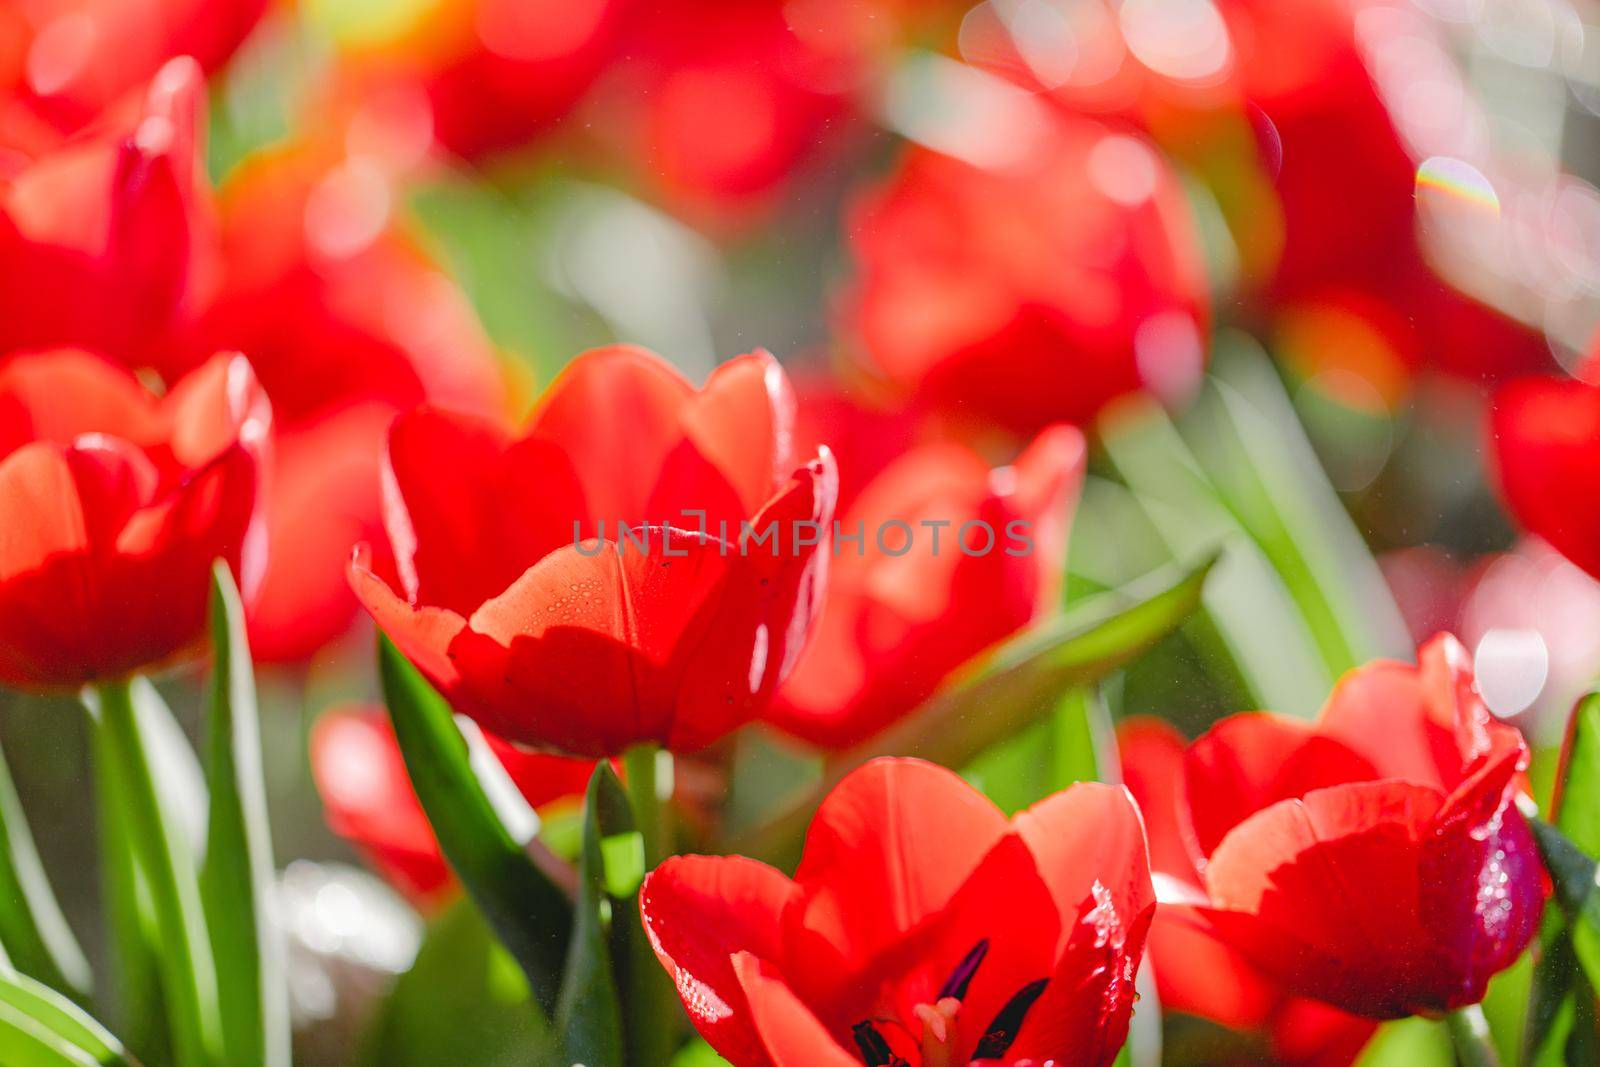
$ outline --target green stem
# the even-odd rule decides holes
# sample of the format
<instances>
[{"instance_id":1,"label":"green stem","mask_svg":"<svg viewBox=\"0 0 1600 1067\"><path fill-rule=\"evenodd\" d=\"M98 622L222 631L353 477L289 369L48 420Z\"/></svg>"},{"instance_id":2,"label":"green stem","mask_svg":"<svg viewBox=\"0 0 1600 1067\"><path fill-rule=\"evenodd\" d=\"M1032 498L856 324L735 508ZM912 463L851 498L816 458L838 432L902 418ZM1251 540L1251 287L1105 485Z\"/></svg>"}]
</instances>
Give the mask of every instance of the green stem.
<instances>
[{"instance_id":1,"label":"green stem","mask_svg":"<svg viewBox=\"0 0 1600 1067\"><path fill-rule=\"evenodd\" d=\"M1493 1044L1487 1021L1480 1006L1472 1005L1449 1013L1444 1017L1461 1067L1500 1067L1499 1056Z\"/></svg>"},{"instance_id":2,"label":"green stem","mask_svg":"<svg viewBox=\"0 0 1600 1067\"><path fill-rule=\"evenodd\" d=\"M667 1063L680 1038L677 1025L681 1017L676 991L643 934L635 893L631 901L617 903L623 909L615 921L627 924L626 930L615 930L613 942L625 1015L624 1035L630 1063ZM642 744L629 749L623 756L624 773L635 825L643 840L646 871L657 866L672 853L671 782L661 780L672 773L670 758L655 744Z\"/></svg>"},{"instance_id":3,"label":"green stem","mask_svg":"<svg viewBox=\"0 0 1600 1067\"><path fill-rule=\"evenodd\" d=\"M664 756L658 745L644 742L631 748L623 755L623 774L634 814L635 824L643 838L647 870L652 869L672 852L670 757ZM663 783L661 773L664 764L667 769L668 780Z\"/></svg>"},{"instance_id":4,"label":"green stem","mask_svg":"<svg viewBox=\"0 0 1600 1067\"><path fill-rule=\"evenodd\" d=\"M220 1036L214 963L207 939L195 866L182 832L163 812L146 743L127 682L108 682L97 689L98 753L109 764L101 769L102 782L113 783L122 806L120 824L128 839L125 843L147 887L160 940L159 963L177 1067L210 1067L220 1061Z\"/></svg>"}]
</instances>

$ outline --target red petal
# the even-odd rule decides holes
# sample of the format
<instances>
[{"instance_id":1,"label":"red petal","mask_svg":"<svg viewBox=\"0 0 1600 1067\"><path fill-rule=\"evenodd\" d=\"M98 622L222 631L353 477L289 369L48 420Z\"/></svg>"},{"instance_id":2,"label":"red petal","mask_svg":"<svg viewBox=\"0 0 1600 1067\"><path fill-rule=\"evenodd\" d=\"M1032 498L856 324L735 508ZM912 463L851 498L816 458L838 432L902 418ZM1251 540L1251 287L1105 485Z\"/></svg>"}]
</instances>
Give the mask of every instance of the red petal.
<instances>
[{"instance_id":1,"label":"red petal","mask_svg":"<svg viewBox=\"0 0 1600 1067\"><path fill-rule=\"evenodd\" d=\"M1187 741L1176 728L1164 720L1152 717L1131 717L1118 724L1116 736L1123 781L1139 806L1146 829L1152 869L1198 885L1200 877L1185 841L1179 818L1179 806L1182 801L1182 772Z\"/></svg>"},{"instance_id":2,"label":"red petal","mask_svg":"<svg viewBox=\"0 0 1600 1067\"><path fill-rule=\"evenodd\" d=\"M786 960L805 968L807 988L822 987L862 968L946 905L988 852L1008 832L1007 820L995 805L950 770L912 759L877 759L848 775L826 798L813 819L796 879L803 894L786 919Z\"/></svg>"},{"instance_id":3,"label":"red petal","mask_svg":"<svg viewBox=\"0 0 1600 1067\"><path fill-rule=\"evenodd\" d=\"M641 532L647 543L569 545L545 557L500 595L484 603L471 617L470 630L453 648L472 700L465 708L492 731L514 741L580 755L611 755L640 740L667 741L671 730L693 728L686 720L697 712L682 690L689 653L708 637L708 620L720 599L735 557L685 532L651 528ZM749 694L749 659L737 678L690 679L696 688ZM749 633L729 636L731 642L752 640Z\"/></svg>"},{"instance_id":4,"label":"red petal","mask_svg":"<svg viewBox=\"0 0 1600 1067\"><path fill-rule=\"evenodd\" d=\"M412 786L393 729L383 711L377 708L344 708L329 711L317 719L310 736L311 769L330 829L359 848L382 873L414 902L425 907L437 906L452 884L450 870Z\"/></svg>"},{"instance_id":5,"label":"red petal","mask_svg":"<svg viewBox=\"0 0 1600 1067\"><path fill-rule=\"evenodd\" d=\"M765 958L776 958L780 951L778 932L781 913L795 892L794 884L773 868L741 857L676 856L668 859L647 877L640 891L640 909L645 929L660 961L672 977L692 1022L714 1049L736 1064L764 1064L761 1043L731 956L744 951Z\"/></svg>"},{"instance_id":6,"label":"red petal","mask_svg":"<svg viewBox=\"0 0 1600 1067\"><path fill-rule=\"evenodd\" d=\"M488 572L501 570L484 557L485 527L495 496L496 476L509 441L501 428L489 420L423 406L397 418L389 432L383 479L384 519L405 597L412 603L444 607L468 615L483 601L503 591L510 578Z\"/></svg>"},{"instance_id":7,"label":"red petal","mask_svg":"<svg viewBox=\"0 0 1600 1067\"><path fill-rule=\"evenodd\" d=\"M466 621L459 614L444 608L414 607L394 592L390 585L373 571L370 546L363 544L356 546L348 571L349 582L357 598L372 616L377 625L434 686L453 698L462 681L450 654L452 643L466 628Z\"/></svg>"},{"instance_id":8,"label":"red petal","mask_svg":"<svg viewBox=\"0 0 1600 1067\"><path fill-rule=\"evenodd\" d=\"M701 463L734 493L737 511L728 518L743 518L757 511L771 495L775 486L786 480L795 464L793 445L794 397L784 370L768 352L758 351L723 363L710 375L705 386L683 410L681 416L684 433ZM684 488L672 493L681 506L709 507ZM690 476L686 482L710 480Z\"/></svg>"},{"instance_id":9,"label":"red petal","mask_svg":"<svg viewBox=\"0 0 1600 1067\"><path fill-rule=\"evenodd\" d=\"M487 731L483 731L484 739L528 804L536 809L558 800L582 796L595 767L595 761L556 756L520 748Z\"/></svg>"},{"instance_id":10,"label":"red petal","mask_svg":"<svg viewBox=\"0 0 1600 1067\"><path fill-rule=\"evenodd\" d=\"M191 469L202 466L239 442L257 448L267 435L272 420L268 399L247 359L238 353L220 353L179 381L161 405L171 424L171 447L176 460Z\"/></svg>"},{"instance_id":11,"label":"red petal","mask_svg":"<svg viewBox=\"0 0 1600 1067\"><path fill-rule=\"evenodd\" d=\"M1250 1031L1263 1027L1285 996L1280 987L1256 968L1249 960L1217 935L1217 930L1190 906L1162 901L1152 924L1148 947L1163 1010L1197 1015L1238 1031Z\"/></svg>"},{"instance_id":12,"label":"red petal","mask_svg":"<svg viewBox=\"0 0 1600 1067\"><path fill-rule=\"evenodd\" d=\"M1080 782L1033 805L1014 819L1015 832L1027 843L1062 915L1077 915L1087 900L1099 907L1096 917L1102 936L1119 943L1143 913L1155 905L1143 822L1128 792L1120 787Z\"/></svg>"},{"instance_id":13,"label":"red petal","mask_svg":"<svg viewBox=\"0 0 1600 1067\"><path fill-rule=\"evenodd\" d=\"M152 445L164 438L166 426L154 397L125 369L93 353L72 349L17 355L0 365L0 458L29 440L44 440L67 446L84 433L104 433L140 445Z\"/></svg>"},{"instance_id":14,"label":"red petal","mask_svg":"<svg viewBox=\"0 0 1600 1067\"><path fill-rule=\"evenodd\" d=\"M1520 380L1501 389L1495 398L1492 427L1501 488L1513 513L1525 527L1545 539L1589 574L1600 576L1600 387L1577 380L1538 379Z\"/></svg>"},{"instance_id":15,"label":"red petal","mask_svg":"<svg viewBox=\"0 0 1600 1067\"><path fill-rule=\"evenodd\" d=\"M1227 937L1259 966L1293 990L1371 1017L1400 1017L1436 1004L1434 968L1435 936L1428 928L1438 917L1423 913L1423 862L1433 818L1443 799L1434 789L1404 782L1384 781L1335 786L1272 805L1234 828L1213 853L1205 875L1215 908L1234 914L1216 917Z\"/></svg>"},{"instance_id":16,"label":"red petal","mask_svg":"<svg viewBox=\"0 0 1600 1067\"><path fill-rule=\"evenodd\" d=\"M734 957L733 966L748 1003L755 1028L770 1059L731 1059L733 1067L765 1067L768 1062L774 1067L859 1067L860 1061L844 1049L784 982L772 966L747 952Z\"/></svg>"},{"instance_id":17,"label":"red petal","mask_svg":"<svg viewBox=\"0 0 1600 1067\"><path fill-rule=\"evenodd\" d=\"M630 523L684 522L679 517L651 515L646 512L667 456L685 440L681 415L695 391L675 368L655 354L638 347L619 345L585 352L572 361L548 388L533 414L527 433L560 443L577 470L593 518Z\"/></svg>"},{"instance_id":18,"label":"red petal","mask_svg":"<svg viewBox=\"0 0 1600 1067\"><path fill-rule=\"evenodd\" d=\"M1374 770L1366 760L1336 740L1319 736L1311 723L1267 713L1246 713L1226 718L1193 743L1185 755L1183 785L1189 842L1197 860L1208 856L1231 829L1256 812L1276 802L1331 785L1375 778Z\"/></svg>"}]
</instances>

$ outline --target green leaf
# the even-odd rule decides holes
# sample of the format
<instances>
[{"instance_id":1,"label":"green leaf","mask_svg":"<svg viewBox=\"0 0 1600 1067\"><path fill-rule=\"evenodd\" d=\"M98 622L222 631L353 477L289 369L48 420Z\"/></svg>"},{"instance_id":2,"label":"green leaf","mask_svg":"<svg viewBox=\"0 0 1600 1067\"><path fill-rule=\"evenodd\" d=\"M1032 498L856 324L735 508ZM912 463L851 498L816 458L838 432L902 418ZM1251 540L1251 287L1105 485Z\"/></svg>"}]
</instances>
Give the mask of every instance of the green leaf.
<instances>
[{"instance_id":1,"label":"green leaf","mask_svg":"<svg viewBox=\"0 0 1600 1067\"><path fill-rule=\"evenodd\" d=\"M412 967L400 977L370 1029L359 1062L365 1067L437 1067L442 1064L471 1064L486 1067L524 1067L533 1060L529 1051L544 1047L549 1038L548 1026L533 1002L525 975L485 922L482 914L470 900L460 899L430 924Z\"/></svg>"},{"instance_id":2,"label":"green leaf","mask_svg":"<svg viewBox=\"0 0 1600 1067\"><path fill-rule=\"evenodd\" d=\"M607 762L599 762L586 791L584 844L579 863L579 883L570 943L556 1016L559 1048L556 1065L582 1064L586 1067L622 1067L625 1061L622 1014L608 934L613 906L605 890L604 838L631 829L632 817L627 796Z\"/></svg>"},{"instance_id":3,"label":"green leaf","mask_svg":"<svg viewBox=\"0 0 1600 1067\"><path fill-rule=\"evenodd\" d=\"M1416 1017L1383 1024L1355 1061L1357 1067L1457 1067L1450 1036L1442 1022Z\"/></svg>"},{"instance_id":4,"label":"green leaf","mask_svg":"<svg viewBox=\"0 0 1600 1067\"><path fill-rule=\"evenodd\" d=\"M1413 643L1384 577L1329 480L1266 353L1248 335L1229 330L1218 336L1211 377L1197 402L1186 412L1181 426L1212 485L1279 574L1304 619L1327 668L1335 677L1372 659L1410 657Z\"/></svg>"},{"instance_id":5,"label":"green leaf","mask_svg":"<svg viewBox=\"0 0 1600 1067\"><path fill-rule=\"evenodd\" d=\"M215 971L190 843L174 812L163 802L150 738L155 733L135 705L132 690L127 682L110 682L86 693L85 700L97 719L97 753L103 772L109 772L103 781L123 806L120 847L131 850L133 863L146 890L159 942L157 957L176 1067L210 1067L221 1062L221 1033Z\"/></svg>"},{"instance_id":6,"label":"green leaf","mask_svg":"<svg viewBox=\"0 0 1600 1067\"><path fill-rule=\"evenodd\" d=\"M1532 982L1523 1047L1523 1062L1560 1062L1562 1045L1597 1041L1592 1029L1593 1013L1577 1011L1593 984L1600 961L1600 916L1592 882L1585 886L1581 879L1594 876L1593 856L1600 855L1600 694L1591 693L1577 702L1570 719L1550 807L1555 827L1544 829L1536 821L1534 829L1562 904L1562 914L1547 912L1541 931L1541 957Z\"/></svg>"},{"instance_id":7,"label":"green leaf","mask_svg":"<svg viewBox=\"0 0 1600 1067\"><path fill-rule=\"evenodd\" d=\"M49 1049L46 1058L30 1060L24 1057L14 1060L8 1057L2 1060L8 1067L28 1067L55 1063L92 1064L111 1067L133 1063L128 1052L112 1034L75 1004L55 990L20 973L0 967L0 1030L9 1025L21 1030L20 1046ZM51 1060L50 1055L64 1057Z\"/></svg>"},{"instance_id":8,"label":"green leaf","mask_svg":"<svg viewBox=\"0 0 1600 1067\"><path fill-rule=\"evenodd\" d=\"M43 868L19 798L5 760L0 755L0 942L8 958L19 970L81 1001L87 999L91 978L88 964L60 909Z\"/></svg>"},{"instance_id":9,"label":"green leaf","mask_svg":"<svg viewBox=\"0 0 1600 1067\"><path fill-rule=\"evenodd\" d=\"M1597 863L1560 830L1545 821L1535 818L1530 821L1535 840L1555 888L1555 894L1570 924L1573 946L1579 963L1590 984L1600 988L1600 888L1596 882Z\"/></svg>"},{"instance_id":10,"label":"green leaf","mask_svg":"<svg viewBox=\"0 0 1600 1067\"><path fill-rule=\"evenodd\" d=\"M765 858L781 866L794 861L810 817L827 792L851 770L870 759L884 755L915 756L950 767L966 767L982 753L1024 729L1054 708L1065 693L1096 682L1123 666L1179 627L1197 608L1216 558L1175 574L1163 570L1127 587L1081 600L1060 615L1035 626L974 660L919 709L831 762L812 791L774 819L733 841L729 851Z\"/></svg>"},{"instance_id":11,"label":"green leaf","mask_svg":"<svg viewBox=\"0 0 1600 1067\"><path fill-rule=\"evenodd\" d=\"M214 660L207 720L208 834L200 886L216 967L226 1060L230 1067L288 1067L291 1037L282 935L273 914L275 868L272 855L254 678L238 593L225 563L214 567L210 606Z\"/></svg>"},{"instance_id":12,"label":"green leaf","mask_svg":"<svg viewBox=\"0 0 1600 1067\"><path fill-rule=\"evenodd\" d=\"M1187 631L1203 650L1210 669L1227 675L1228 685L1244 689L1240 696L1252 706L1308 717L1316 713L1335 679L1318 650L1304 618L1283 579L1248 531L1239 523L1165 412L1152 400L1140 398L1120 402L1100 424L1100 440L1113 467L1132 492L1174 558L1189 559L1223 550L1225 555L1204 595L1204 610Z\"/></svg>"},{"instance_id":13,"label":"green leaf","mask_svg":"<svg viewBox=\"0 0 1600 1067\"><path fill-rule=\"evenodd\" d=\"M565 894L541 871L500 819L471 766L468 747L446 702L386 638L380 638L378 659L384 694L411 781L450 865L528 977L536 1002L548 1013L555 1009L571 922L572 906Z\"/></svg>"}]
</instances>

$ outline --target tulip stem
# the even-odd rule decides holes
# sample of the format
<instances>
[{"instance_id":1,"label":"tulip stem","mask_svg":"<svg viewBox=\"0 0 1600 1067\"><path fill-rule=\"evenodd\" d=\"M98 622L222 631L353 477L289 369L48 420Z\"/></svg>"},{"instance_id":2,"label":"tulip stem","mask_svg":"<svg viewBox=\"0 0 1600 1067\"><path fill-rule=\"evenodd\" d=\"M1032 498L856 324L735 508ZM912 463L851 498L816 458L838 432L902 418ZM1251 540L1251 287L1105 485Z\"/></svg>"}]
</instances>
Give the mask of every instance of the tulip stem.
<instances>
[{"instance_id":1,"label":"tulip stem","mask_svg":"<svg viewBox=\"0 0 1600 1067\"><path fill-rule=\"evenodd\" d=\"M654 744L644 743L628 749L623 756L623 774L632 805L635 822L643 840L647 871L660 863L672 852L670 802L673 789L671 757Z\"/></svg>"},{"instance_id":2,"label":"tulip stem","mask_svg":"<svg viewBox=\"0 0 1600 1067\"><path fill-rule=\"evenodd\" d=\"M129 684L125 681L104 683L86 697L97 723L97 755L101 762L99 780L118 812L117 829L127 836L120 846L126 850L147 888L160 949L156 953L168 1017L177 1067L206 1067L220 1060L220 1026L214 964L205 925L195 865L183 833L163 810L151 757Z\"/></svg>"},{"instance_id":3,"label":"tulip stem","mask_svg":"<svg viewBox=\"0 0 1600 1067\"><path fill-rule=\"evenodd\" d=\"M1500 1067L1499 1056L1493 1044L1488 1024L1481 1007L1476 1004L1446 1014L1445 1020L1461 1067Z\"/></svg>"}]
</instances>

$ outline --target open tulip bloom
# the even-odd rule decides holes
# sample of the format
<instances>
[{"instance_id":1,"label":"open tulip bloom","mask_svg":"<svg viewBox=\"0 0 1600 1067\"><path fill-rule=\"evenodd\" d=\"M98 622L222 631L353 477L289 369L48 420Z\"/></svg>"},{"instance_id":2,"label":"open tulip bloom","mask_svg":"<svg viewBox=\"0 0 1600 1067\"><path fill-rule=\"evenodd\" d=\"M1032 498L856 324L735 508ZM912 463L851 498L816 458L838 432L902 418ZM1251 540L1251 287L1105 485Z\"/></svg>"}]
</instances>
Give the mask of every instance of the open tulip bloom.
<instances>
[{"instance_id":1,"label":"open tulip bloom","mask_svg":"<svg viewBox=\"0 0 1600 1067\"><path fill-rule=\"evenodd\" d=\"M1518 731L1493 719L1474 686L1470 657L1456 639L1445 634L1422 649L1420 666L1378 661L1342 679L1315 724L1263 713L1229 717L1192 744L1183 758L1180 822L1203 879L1204 892L1173 903L1191 903L1198 917L1255 966L1287 989L1375 1019L1442 1013L1481 1001L1489 979L1516 959L1537 930L1547 886L1527 821L1515 803L1529 754Z\"/></svg>"},{"instance_id":2,"label":"open tulip bloom","mask_svg":"<svg viewBox=\"0 0 1600 1067\"><path fill-rule=\"evenodd\" d=\"M987 798L943 768L913 760L882 758L852 773L826 798L812 823L795 878L742 857L683 856L670 859L645 880L640 906L650 940L700 1034L735 1067L963 1067L968 1064L1111 1064L1124 1042L1134 1001L1134 980L1155 901L1138 811L1120 788L1080 783L1008 820Z\"/></svg>"},{"instance_id":3,"label":"open tulip bloom","mask_svg":"<svg viewBox=\"0 0 1600 1067\"><path fill-rule=\"evenodd\" d=\"M677 751L699 749L759 714L798 654L820 597L827 552L817 548L832 519L837 478L826 450L800 467L789 453L793 398L780 365L764 352L741 357L720 367L698 393L670 364L639 348L614 347L580 355L541 399L520 439L485 420L424 407L400 419L391 430L385 471L386 523L398 573L391 580L374 572L369 550L359 549L351 568L351 583L380 626L456 708L511 742L579 755L613 755L638 742L657 742Z\"/></svg>"}]
</instances>

